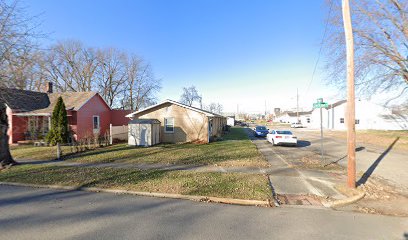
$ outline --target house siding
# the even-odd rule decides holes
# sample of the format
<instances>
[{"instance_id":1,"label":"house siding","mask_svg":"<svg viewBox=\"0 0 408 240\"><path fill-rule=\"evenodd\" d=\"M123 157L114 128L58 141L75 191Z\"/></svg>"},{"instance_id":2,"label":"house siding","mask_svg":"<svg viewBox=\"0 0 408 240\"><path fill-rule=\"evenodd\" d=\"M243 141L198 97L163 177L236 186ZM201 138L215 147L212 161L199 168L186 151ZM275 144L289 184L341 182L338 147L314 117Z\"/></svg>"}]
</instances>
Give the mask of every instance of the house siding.
<instances>
[{"instance_id":1,"label":"house siding","mask_svg":"<svg viewBox=\"0 0 408 240\"><path fill-rule=\"evenodd\" d=\"M111 124L114 126L119 126L128 125L129 120L130 119L126 117L126 115L131 113L131 111L129 110L111 110Z\"/></svg>"},{"instance_id":2,"label":"house siding","mask_svg":"<svg viewBox=\"0 0 408 240\"><path fill-rule=\"evenodd\" d=\"M170 103L166 103L155 108L150 109L143 113L134 115L133 119L158 119L161 123L160 132L160 136L161 142L170 143L197 142L201 142L208 143L208 118L205 114L195 111ZM164 128L164 118L174 118L174 133L165 133Z\"/></svg>"},{"instance_id":3,"label":"house siding","mask_svg":"<svg viewBox=\"0 0 408 240\"><path fill-rule=\"evenodd\" d=\"M77 121L76 130L76 138L79 139L94 136L93 129L93 116L99 116L100 122L100 130L99 135L103 135L109 132L109 127L111 119L110 109L102 98L98 94L93 97L77 111L76 116Z\"/></svg>"},{"instance_id":4,"label":"house siding","mask_svg":"<svg viewBox=\"0 0 408 240\"><path fill-rule=\"evenodd\" d=\"M363 101L356 101L355 110L355 119L360 121L354 126L358 130L364 130L368 129L381 130L408 130L408 118L404 118L404 116L398 116L392 113L390 109L362 100ZM343 103L341 104L329 109L322 109L323 128L335 130L346 130L347 124L346 114L347 110L347 103ZM320 128L320 109L315 109L312 114L311 128ZM342 118L345 120L342 124L340 120Z\"/></svg>"}]
</instances>

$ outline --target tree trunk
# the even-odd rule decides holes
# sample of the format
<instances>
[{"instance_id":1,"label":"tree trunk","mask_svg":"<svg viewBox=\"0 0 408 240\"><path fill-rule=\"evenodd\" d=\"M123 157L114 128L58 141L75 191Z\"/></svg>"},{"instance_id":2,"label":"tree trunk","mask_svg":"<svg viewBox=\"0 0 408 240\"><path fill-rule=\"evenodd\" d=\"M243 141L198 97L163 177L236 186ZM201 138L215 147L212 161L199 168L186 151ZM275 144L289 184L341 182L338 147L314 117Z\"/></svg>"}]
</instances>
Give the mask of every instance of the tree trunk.
<instances>
[{"instance_id":1,"label":"tree trunk","mask_svg":"<svg viewBox=\"0 0 408 240\"><path fill-rule=\"evenodd\" d=\"M8 120L6 112L6 108L4 104L0 103L0 169L1 169L7 166L16 165L17 163L18 162L14 161L10 153L8 139L7 131L8 129Z\"/></svg>"}]
</instances>

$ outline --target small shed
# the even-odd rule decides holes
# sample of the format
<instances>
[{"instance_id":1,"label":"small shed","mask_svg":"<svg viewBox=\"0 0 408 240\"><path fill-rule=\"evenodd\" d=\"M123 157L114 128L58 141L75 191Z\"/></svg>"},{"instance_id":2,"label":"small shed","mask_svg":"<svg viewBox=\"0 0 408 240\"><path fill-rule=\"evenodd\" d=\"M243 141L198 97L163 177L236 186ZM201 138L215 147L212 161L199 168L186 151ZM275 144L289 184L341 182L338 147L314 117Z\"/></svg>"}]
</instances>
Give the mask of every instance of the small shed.
<instances>
[{"instance_id":1,"label":"small shed","mask_svg":"<svg viewBox=\"0 0 408 240\"><path fill-rule=\"evenodd\" d=\"M134 119L129 122L128 127L128 144L135 146L143 146L148 147L160 143L160 128L161 124L159 120L155 119Z\"/></svg>"}]
</instances>

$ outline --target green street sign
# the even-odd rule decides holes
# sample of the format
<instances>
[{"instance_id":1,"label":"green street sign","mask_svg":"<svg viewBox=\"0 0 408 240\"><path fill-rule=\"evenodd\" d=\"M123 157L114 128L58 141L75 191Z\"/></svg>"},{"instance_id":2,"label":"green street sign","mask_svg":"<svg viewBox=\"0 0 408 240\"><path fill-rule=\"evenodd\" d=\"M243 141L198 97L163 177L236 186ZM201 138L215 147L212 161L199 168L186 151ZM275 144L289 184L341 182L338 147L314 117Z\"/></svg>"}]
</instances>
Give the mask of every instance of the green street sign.
<instances>
[{"instance_id":1,"label":"green street sign","mask_svg":"<svg viewBox=\"0 0 408 240\"><path fill-rule=\"evenodd\" d=\"M317 102L319 103L314 103L313 106L314 110L316 108L328 108L328 103L326 102Z\"/></svg>"}]
</instances>

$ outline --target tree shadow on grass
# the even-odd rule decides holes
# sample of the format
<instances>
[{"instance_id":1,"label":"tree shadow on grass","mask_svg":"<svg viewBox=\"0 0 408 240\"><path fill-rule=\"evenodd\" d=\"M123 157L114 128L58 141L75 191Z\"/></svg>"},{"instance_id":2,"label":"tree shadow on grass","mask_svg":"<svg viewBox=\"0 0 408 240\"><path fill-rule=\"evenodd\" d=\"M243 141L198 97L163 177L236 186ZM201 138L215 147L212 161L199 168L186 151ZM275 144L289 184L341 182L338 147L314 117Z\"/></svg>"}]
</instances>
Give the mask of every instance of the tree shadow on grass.
<instances>
[{"instance_id":1,"label":"tree shadow on grass","mask_svg":"<svg viewBox=\"0 0 408 240\"><path fill-rule=\"evenodd\" d=\"M392 149L395 144L396 144L400 137L397 137L389 146L374 162L366 171L362 176L357 182L357 186L365 184L368 179L372 174L376 168L379 164L384 158Z\"/></svg>"}]
</instances>

